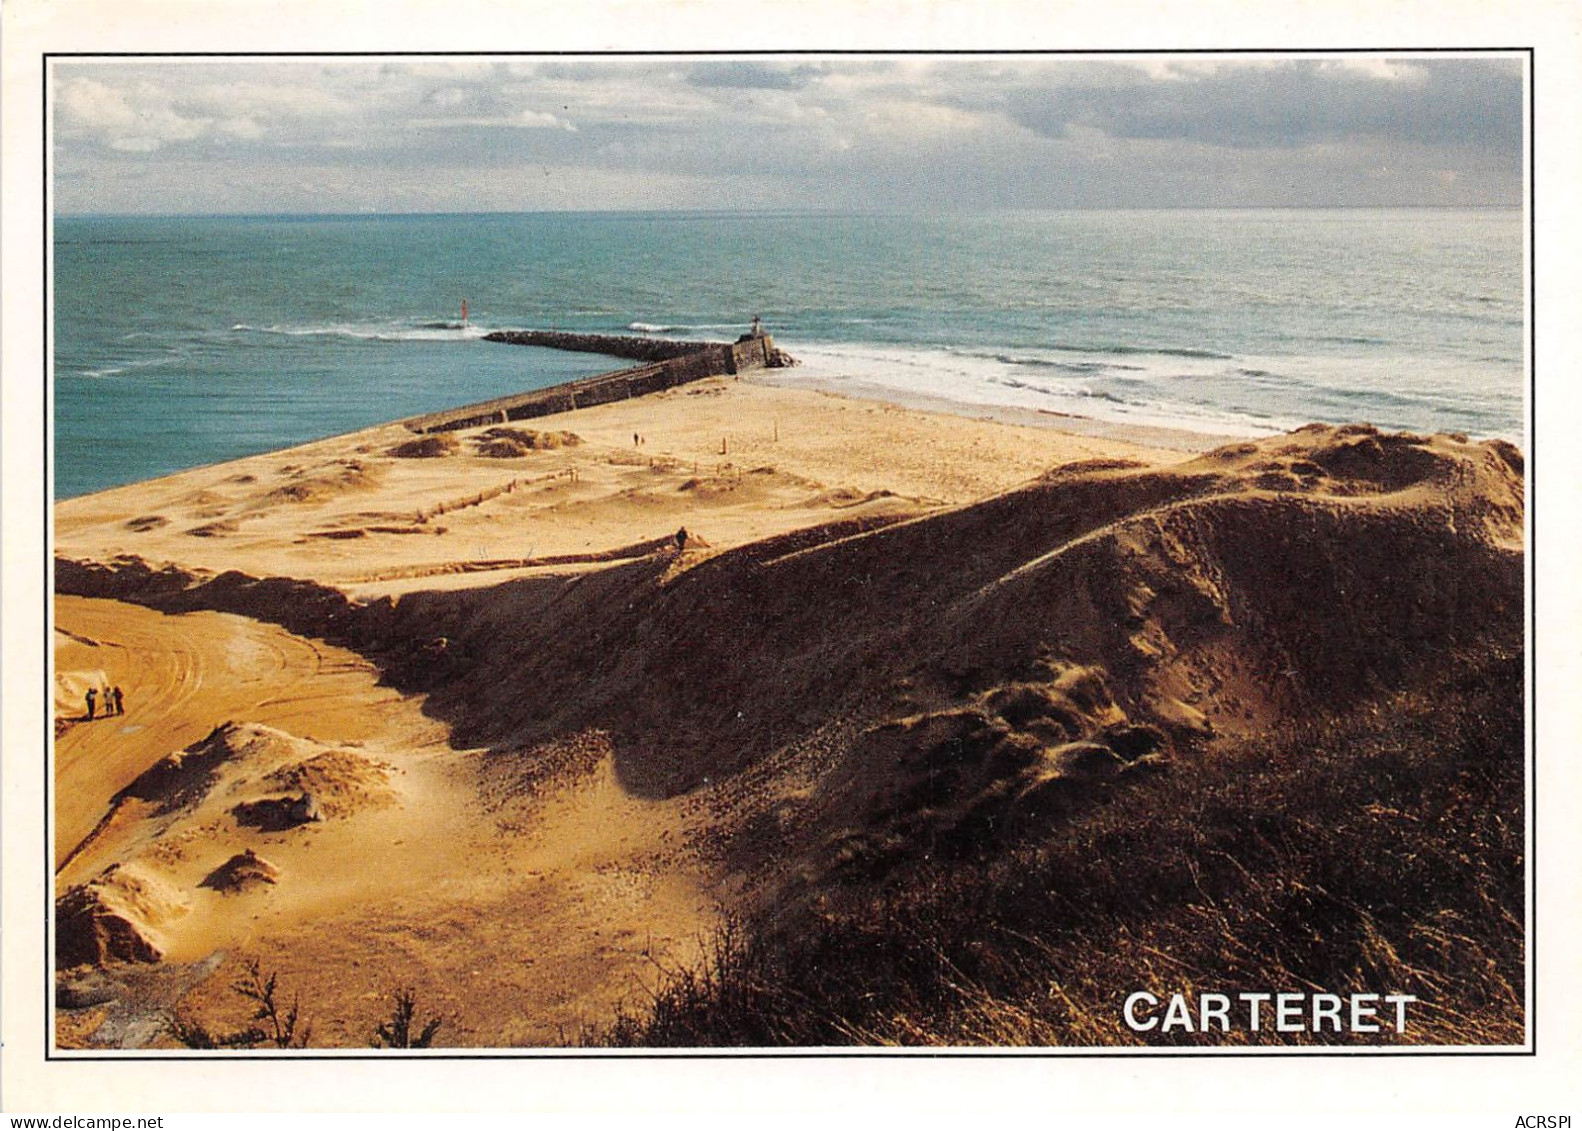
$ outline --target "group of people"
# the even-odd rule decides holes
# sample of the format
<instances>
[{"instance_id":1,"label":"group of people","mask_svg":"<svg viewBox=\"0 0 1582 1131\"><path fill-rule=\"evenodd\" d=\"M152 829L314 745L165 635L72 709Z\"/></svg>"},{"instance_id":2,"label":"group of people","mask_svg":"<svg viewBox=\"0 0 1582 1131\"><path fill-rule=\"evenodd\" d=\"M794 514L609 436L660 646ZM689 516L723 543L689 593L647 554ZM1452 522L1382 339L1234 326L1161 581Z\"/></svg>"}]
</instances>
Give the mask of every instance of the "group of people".
<instances>
[{"instance_id":1,"label":"group of people","mask_svg":"<svg viewBox=\"0 0 1582 1131\"><path fill-rule=\"evenodd\" d=\"M124 714L123 692L118 686L112 686L101 690L90 687L85 694L87 720L91 721L96 717L96 712L102 705L101 715L107 716Z\"/></svg>"}]
</instances>

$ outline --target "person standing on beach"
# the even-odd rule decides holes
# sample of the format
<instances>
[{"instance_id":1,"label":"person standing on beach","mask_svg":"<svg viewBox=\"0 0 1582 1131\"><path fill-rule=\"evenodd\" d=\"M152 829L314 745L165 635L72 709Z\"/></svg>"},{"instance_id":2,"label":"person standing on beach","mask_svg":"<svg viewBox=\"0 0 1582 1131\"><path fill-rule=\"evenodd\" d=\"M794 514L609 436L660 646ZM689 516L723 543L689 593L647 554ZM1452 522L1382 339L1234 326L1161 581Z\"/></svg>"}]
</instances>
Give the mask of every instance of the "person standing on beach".
<instances>
[{"instance_id":1,"label":"person standing on beach","mask_svg":"<svg viewBox=\"0 0 1582 1131\"><path fill-rule=\"evenodd\" d=\"M122 690L117 685L111 688L110 695L114 704L114 713L119 716L124 714L123 697Z\"/></svg>"},{"instance_id":2,"label":"person standing on beach","mask_svg":"<svg viewBox=\"0 0 1582 1131\"><path fill-rule=\"evenodd\" d=\"M90 687L86 692L85 696L86 706L86 719L91 722L95 716L95 707L96 703L97 689Z\"/></svg>"}]
</instances>

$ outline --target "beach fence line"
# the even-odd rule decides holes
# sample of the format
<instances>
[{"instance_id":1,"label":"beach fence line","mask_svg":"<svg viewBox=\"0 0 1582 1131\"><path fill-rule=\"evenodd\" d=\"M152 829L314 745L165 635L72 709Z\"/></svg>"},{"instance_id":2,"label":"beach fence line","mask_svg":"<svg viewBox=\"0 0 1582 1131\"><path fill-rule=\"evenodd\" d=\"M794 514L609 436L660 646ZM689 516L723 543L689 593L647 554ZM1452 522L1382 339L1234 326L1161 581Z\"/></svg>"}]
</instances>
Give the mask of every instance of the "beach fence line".
<instances>
[{"instance_id":1,"label":"beach fence line","mask_svg":"<svg viewBox=\"0 0 1582 1131\"><path fill-rule=\"evenodd\" d=\"M747 334L733 343L674 340L537 330L507 330L484 335L486 341L596 353L639 360L644 364L478 403L411 418L402 423L414 433L432 433L540 417L649 394L713 376L734 375L750 370L794 364L789 357L775 348L770 334Z\"/></svg>"}]
</instances>

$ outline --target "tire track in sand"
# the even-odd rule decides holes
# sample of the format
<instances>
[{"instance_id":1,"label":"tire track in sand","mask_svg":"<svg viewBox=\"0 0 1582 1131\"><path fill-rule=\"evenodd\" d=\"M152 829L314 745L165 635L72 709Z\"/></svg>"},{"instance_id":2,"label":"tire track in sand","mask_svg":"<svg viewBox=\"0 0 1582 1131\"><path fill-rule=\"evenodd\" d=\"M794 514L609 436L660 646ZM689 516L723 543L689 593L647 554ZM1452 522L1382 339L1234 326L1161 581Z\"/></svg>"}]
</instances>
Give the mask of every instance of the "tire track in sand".
<instances>
[{"instance_id":1,"label":"tire track in sand","mask_svg":"<svg viewBox=\"0 0 1582 1131\"><path fill-rule=\"evenodd\" d=\"M61 596L55 599L56 622L64 637L56 653L56 671L100 670L124 691L126 714L87 722L73 709L54 749L55 848L57 868L105 814L113 796L159 759L206 736L217 725L228 720L257 722L298 733L310 719L313 736L328 741L361 741L395 732L417 744L435 740L437 724L414 726L415 710L398 694L377 684L377 670L356 654L233 614L198 612L173 615L113 600ZM70 869L74 876L91 869L92 860L83 856Z\"/></svg>"}]
</instances>

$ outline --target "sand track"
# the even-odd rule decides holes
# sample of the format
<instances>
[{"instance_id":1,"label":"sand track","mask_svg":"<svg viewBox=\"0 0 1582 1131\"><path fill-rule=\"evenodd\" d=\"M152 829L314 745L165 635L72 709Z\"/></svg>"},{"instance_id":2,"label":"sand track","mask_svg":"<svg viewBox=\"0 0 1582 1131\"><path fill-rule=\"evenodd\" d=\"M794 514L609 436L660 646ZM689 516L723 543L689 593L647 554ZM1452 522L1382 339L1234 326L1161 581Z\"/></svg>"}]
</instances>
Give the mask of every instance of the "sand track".
<instances>
[{"instance_id":1,"label":"sand track","mask_svg":"<svg viewBox=\"0 0 1582 1131\"><path fill-rule=\"evenodd\" d=\"M430 743L443 732L410 709L399 710L399 696L380 686L374 666L358 655L234 614L201 612L173 615L115 601L61 596L56 601L56 623L68 633L99 641L92 654L75 640L57 649L57 670L67 670L88 661L124 690L125 716L73 721L56 742L56 866L97 824L112 797L157 760L200 739L225 719L248 719L337 740L363 740L394 726Z\"/></svg>"},{"instance_id":2,"label":"sand track","mask_svg":"<svg viewBox=\"0 0 1582 1131\"><path fill-rule=\"evenodd\" d=\"M163 967L204 971L173 997L130 967L111 964L98 978L115 997L110 1016L140 1018L138 1025L108 1024L101 1038L126 1048L162 1042L158 1011L175 1005L219 1028L243 1020L229 987L250 957L258 957L307 1003L319 1044L362 1046L395 987L415 987L428 1010L446 1014L445 1044L556 1044L607 1017L616 1004L640 1004L665 968L697 960L718 913L710 865L690 844L708 835L705 821L686 802L654 803L630 796L615 779L608 747L596 734L580 744L573 763L552 754L550 774L528 772L534 752L456 752L444 742L446 728L419 715L420 700L379 685L372 664L351 652L234 614L203 611L174 615L111 600L61 596L57 601L62 668L90 659L127 693L126 716L69 723L57 746L57 893L83 907L84 883L97 876L122 933L156 949ZM254 816L285 784L305 777L317 781L325 817L303 825ZM210 770L175 790L133 782L176 749L215 750L229 744ZM244 885L215 882L249 852L262 879ZM71 921L74 955L90 944L80 917ZM72 1033L80 1031L75 1014L62 1016ZM224 718L251 721L214 731Z\"/></svg>"}]
</instances>

